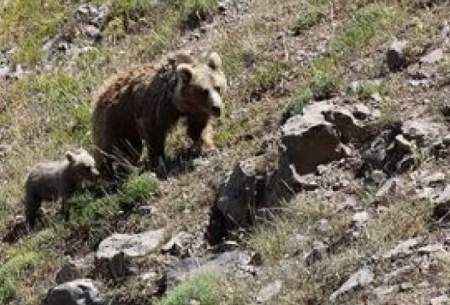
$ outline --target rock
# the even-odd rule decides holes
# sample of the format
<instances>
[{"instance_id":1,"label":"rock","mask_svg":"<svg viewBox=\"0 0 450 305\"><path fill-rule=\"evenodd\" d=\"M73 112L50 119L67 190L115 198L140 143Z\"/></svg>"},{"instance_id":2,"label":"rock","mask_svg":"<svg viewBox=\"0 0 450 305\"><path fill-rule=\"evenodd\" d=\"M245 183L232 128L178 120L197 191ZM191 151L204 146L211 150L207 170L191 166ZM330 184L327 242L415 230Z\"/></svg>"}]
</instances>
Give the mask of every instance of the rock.
<instances>
[{"instance_id":1,"label":"rock","mask_svg":"<svg viewBox=\"0 0 450 305\"><path fill-rule=\"evenodd\" d=\"M315 103L305 107L303 115L298 115L291 118L282 126L282 140L283 150L281 158L287 166L294 165L296 172L300 175L315 172L318 165L323 164L346 157L340 140L337 132L332 123L326 121L323 115L324 112L331 110L331 105L325 102Z\"/></svg>"},{"instance_id":2,"label":"rock","mask_svg":"<svg viewBox=\"0 0 450 305\"><path fill-rule=\"evenodd\" d=\"M103 27L108 18L109 10L107 6L103 5L99 6L92 4L82 4L77 8L75 12L74 17L79 23L85 23L83 24L93 25L99 28Z\"/></svg>"},{"instance_id":3,"label":"rock","mask_svg":"<svg viewBox=\"0 0 450 305\"><path fill-rule=\"evenodd\" d=\"M384 286L380 286L374 289L374 293L377 297L377 298L382 300L387 296L389 295L397 292L399 288L397 285L390 286L386 286L382 285Z\"/></svg>"},{"instance_id":4,"label":"rock","mask_svg":"<svg viewBox=\"0 0 450 305\"><path fill-rule=\"evenodd\" d=\"M443 244L437 243L439 244L434 244L425 246L418 249L417 252L422 255L426 255L437 252L445 252L445 250Z\"/></svg>"},{"instance_id":5,"label":"rock","mask_svg":"<svg viewBox=\"0 0 450 305\"><path fill-rule=\"evenodd\" d=\"M351 291L357 289L365 287L371 283L374 279L374 275L372 271L369 267L365 266L352 275L350 277L341 287L330 296L330 301L334 302L338 297Z\"/></svg>"},{"instance_id":6,"label":"rock","mask_svg":"<svg viewBox=\"0 0 450 305\"><path fill-rule=\"evenodd\" d=\"M320 241L314 241L313 244L312 250L304 255L304 260L306 265L309 266L320 260L327 255L329 248L326 244Z\"/></svg>"},{"instance_id":7,"label":"rock","mask_svg":"<svg viewBox=\"0 0 450 305\"><path fill-rule=\"evenodd\" d=\"M405 292L410 291L414 289L414 287L413 283L409 282L404 282L399 285L399 288L400 292Z\"/></svg>"},{"instance_id":8,"label":"rock","mask_svg":"<svg viewBox=\"0 0 450 305\"><path fill-rule=\"evenodd\" d=\"M187 279L188 278L202 273L227 274L235 273L241 271L247 272L249 265L251 261L251 257L248 253L236 250L230 252L226 252L216 256L203 257L199 258L193 257L186 258L182 260L174 266L169 268L166 273L166 285L168 289L172 288L178 283Z\"/></svg>"},{"instance_id":9,"label":"rock","mask_svg":"<svg viewBox=\"0 0 450 305\"><path fill-rule=\"evenodd\" d=\"M367 212L367 211L356 212L352 217L352 225L358 228L364 227L367 223L369 219L369 215Z\"/></svg>"},{"instance_id":10,"label":"rock","mask_svg":"<svg viewBox=\"0 0 450 305\"><path fill-rule=\"evenodd\" d=\"M445 201L440 203L439 203L434 206L432 214L432 218L437 222L440 223L445 222L449 222L450 220L450 201Z\"/></svg>"},{"instance_id":11,"label":"rock","mask_svg":"<svg viewBox=\"0 0 450 305\"><path fill-rule=\"evenodd\" d=\"M410 120L403 123L402 130L404 137L408 140L416 142L418 146L428 146L437 140L441 138L443 134L447 134L447 128L444 126L438 123L432 118L428 118L424 119L420 119Z\"/></svg>"},{"instance_id":12,"label":"rock","mask_svg":"<svg viewBox=\"0 0 450 305\"><path fill-rule=\"evenodd\" d=\"M45 299L43 305L100 305L106 304L100 295L99 291L96 287L96 284L92 280L88 279L79 279L59 285L49 290Z\"/></svg>"},{"instance_id":13,"label":"rock","mask_svg":"<svg viewBox=\"0 0 450 305\"><path fill-rule=\"evenodd\" d=\"M164 239L165 231L163 228L155 231L148 231L137 234L114 234L107 238L101 242L95 255L96 265L97 269L105 276L110 277L114 279L118 279L126 275L132 274L131 264L132 259L142 257L150 253L155 251Z\"/></svg>"},{"instance_id":14,"label":"rock","mask_svg":"<svg viewBox=\"0 0 450 305\"><path fill-rule=\"evenodd\" d=\"M181 257L188 255L188 251L187 247L192 240L193 239L193 235L186 232L180 232L170 239L161 249L163 253L170 253L171 255L178 256L183 256Z\"/></svg>"},{"instance_id":15,"label":"rock","mask_svg":"<svg viewBox=\"0 0 450 305\"><path fill-rule=\"evenodd\" d=\"M260 290L257 295L256 300L257 304L262 304L266 303L270 301L280 293L282 288L282 282L279 280L276 281L267 285Z\"/></svg>"},{"instance_id":16,"label":"rock","mask_svg":"<svg viewBox=\"0 0 450 305\"><path fill-rule=\"evenodd\" d=\"M446 177L444 173L442 172L437 172L430 175L428 175L422 179L421 184L425 186L435 186L444 182Z\"/></svg>"},{"instance_id":17,"label":"rock","mask_svg":"<svg viewBox=\"0 0 450 305\"><path fill-rule=\"evenodd\" d=\"M255 212L260 208L264 208L263 198L268 177L267 176L266 160L264 156L259 156L238 163L231 174L227 177L220 190L216 200L216 207L229 222L229 226L246 226L254 221Z\"/></svg>"},{"instance_id":18,"label":"rock","mask_svg":"<svg viewBox=\"0 0 450 305\"><path fill-rule=\"evenodd\" d=\"M448 304L449 300L449 297L445 294L431 299L430 302L431 305L441 305Z\"/></svg>"},{"instance_id":19,"label":"rock","mask_svg":"<svg viewBox=\"0 0 450 305\"><path fill-rule=\"evenodd\" d=\"M90 38L94 40L99 40L102 38L102 34L100 30L96 27L91 25L87 25L82 28L82 30L83 34Z\"/></svg>"},{"instance_id":20,"label":"rock","mask_svg":"<svg viewBox=\"0 0 450 305\"><path fill-rule=\"evenodd\" d=\"M382 198L388 196L393 195L397 193L401 187L401 182L399 178L390 178L390 179L386 181L382 187L378 190L375 196L379 198Z\"/></svg>"},{"instance_id":21,"label":"rock","mask_svg":"<svg viewBox=\"0 0 450 305\"><path fill-rule=\"evenodd\" d=\"M439 48L432 51L420 59L420 63L425 64L434 64L439 62L443 60L444 56L443 49Z\"/></svg>"},{"instance_id":22,"label":"rock","mask_svg":"<svg viewBox=\"0 0 450 305\"><path fill-rule=\"evenodd\" d=\"M402 41L396 40L391 43L391 44L388 49L386 55L386 61L388 66L391 71L395 72L399 71L404 68L407 64L406 52L405 51L408 45L408 41Z\"/></svg>"},{"instance_id":23,"label":"rock","mask_svg":"<svg viewBox=\"0 0 450 305\"><path fill-rule=\"evenodd\" d=\"M300 251L305 247L307 240L308 242L308 237L305 236L300 234L296 234L292 236L287 239L286 244L286 249L289 254L294 256L300 253Z\"/></svg>"},{"instance_id":24,"label":"rock","mask_svg":"<svg viewBox=\"0 0 450 305\"><path fill-rule=\"evenodd\" d=\"M440 204L444 204L450 202L450 185L447 185L443 191L439 196L438 198L434 200L434 203L438 205Z\"/></svg>"},{"instance_id":25,"label":"rock","mask_svg":"<svg viewBox=\"0 0 450 305\"><path fill-rule=\"evenodd\" d=\"M157 209L153 206L147 205L142 205L138 207L137 208L137 212L141 215L153 215L157 213Z\"/></svg>"},{"instance_id":26,"label":"rock","mask_svg":"<svg viewBox=\"0 0 450 305\"><path fill-rule=\"evenodd\" d=\"M408 274L414 271L415 269L415 267L411 265L405 265L407 266L400 267L400 268L393 271L386 275L385 274L384 283L387 283L398 282L398 279L401 278L408 276Z\"/></svg>"},{"instance_id":27,"label":"rock","mask_svg":"<svg viewBox=\"0 0 450 305\"><path fill-rule=\"evenodd\" d=\"M413 253L413 249L417 247L421 243L421 239L417 238L413 238L405 241L400 242L395 248L389 251L383 255L383 258L390 259L394 259L407 256Z\"/></svg>"},{"instance_id":28,"label":"rock","mask_svg":"<svg viewBox=\"0 0 450 305\"><path fill-rule=\"evenodd\" d=\"M57 274L55 280L58 285L63 283L72 281L81 278L85 278L89 273L93 267L94 257L93 255L91 256L87 256L84 258L74 259L68 258L66 262Z\"/></svg>"}]
</instances>

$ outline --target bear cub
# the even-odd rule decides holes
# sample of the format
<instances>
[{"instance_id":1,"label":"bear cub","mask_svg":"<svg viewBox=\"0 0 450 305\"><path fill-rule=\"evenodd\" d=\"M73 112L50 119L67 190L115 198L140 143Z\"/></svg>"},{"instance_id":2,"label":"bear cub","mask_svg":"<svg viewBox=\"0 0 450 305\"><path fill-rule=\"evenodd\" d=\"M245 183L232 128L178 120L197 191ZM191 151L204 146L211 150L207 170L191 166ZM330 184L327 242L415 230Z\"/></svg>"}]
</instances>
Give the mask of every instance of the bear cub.
<instances>
[{"instance_id":1,"label":"bear cub","mask_svg":"<svg viewBox=\"0 0 450 305\"><path fill-rule=\"evenodd\" d=\"M187 133L193 144L193 151L200 153L204 147L208 151L215 150L211 121L211 117L219 117L223 109L222 95L226 88L228 82L222 69L222 62L220 56L214 52L205 57L197 58L193 57L189 54L180 52L159 68L144 66L139 69L133 69L109 81L104 87L96 101L93 118L93 135L96 148L94 156L101 172L107 176L118 174L115 168L123 166L126 173L127 165L136 165L141 156L144 142L149 155L147 159L163 178L166 174L164 147L167 134L180 119L185 119L187 127Z\"/></svg>"},{"instance_id":2,"label":"bear cub","mask_svg":"<svg viewBox=\"0 0 450 305\"><path fill-rule=\"evenodd\" d=\"M27 177L25 184L25 197L24 201L26 221L32 229L38 216L42 201L55 201L61 198L62 204L62 211L67 221L69 214L69 208L67 204L67 200L74 192L80 188L85 181L93 181L99 176L99 172L96 167L94 159L84 148L65 152L65 160L53 161L39 163L32 168Z\"/></svg>"}]
</instances>

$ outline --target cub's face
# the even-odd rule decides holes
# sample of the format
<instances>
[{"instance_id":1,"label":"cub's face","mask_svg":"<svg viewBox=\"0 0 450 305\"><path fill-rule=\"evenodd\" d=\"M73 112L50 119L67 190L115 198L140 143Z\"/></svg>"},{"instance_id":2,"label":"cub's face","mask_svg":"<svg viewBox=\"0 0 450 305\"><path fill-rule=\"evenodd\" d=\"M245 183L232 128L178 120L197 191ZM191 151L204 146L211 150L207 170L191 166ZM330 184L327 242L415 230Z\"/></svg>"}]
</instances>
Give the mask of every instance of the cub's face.
<instances>
[{"instance_id":1,"label":"cub's face","mask_svg":"<svg viewBox=\"0 0 450 305\"><path fill-rule=\"evenodd\" d=\"M176 96L175 103L177 108L182 112L192 114L208 114L217 117L221 115L223 108L222 94L225 92L227 85L226 77L222 70L222 63L218 53L211 53L207 59L206 63L183 63L177 66L177 73L178 81L176 91Z\"/></svg>"},{"instance_id":2,"label":"cub's face","mask_svg":"<svg viewBox=\"0 0 450 305\"><path fill-rule=\"evenodd\" d=\"M75 151L70 151L66 152L66 157L70 165L80 180L88 180L92 181L99 177L99 172L96 167L94 158L84 149L79 149Z\"/></svg>"}]
</instances>

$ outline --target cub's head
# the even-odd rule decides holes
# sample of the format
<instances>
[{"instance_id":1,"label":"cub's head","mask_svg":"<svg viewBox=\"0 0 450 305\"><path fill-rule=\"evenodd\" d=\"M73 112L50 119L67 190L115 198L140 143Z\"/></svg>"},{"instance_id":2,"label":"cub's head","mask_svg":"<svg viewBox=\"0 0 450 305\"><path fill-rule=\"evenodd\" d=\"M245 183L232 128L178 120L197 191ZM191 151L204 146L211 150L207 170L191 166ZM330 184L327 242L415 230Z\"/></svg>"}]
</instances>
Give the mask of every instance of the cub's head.
<instances>
[{"instance_id":1,"label":"cub's head","mask_svg":"<svg viewBox=\"0 0 450 305\"><path fill-rule=\"evenodd\" d=\"M175 104L178 110L184 113L193 114L210 114L217 117L221 114L223 107L222 94L225 92L227 85L226 77L222 70L222 62L220 56L214 52L209 54L204 62L198 62L194 60L187 62L187 60L177 65L176 69L177 77L177 84L175 92Z\"/></svg>"},{"instance_id":2,"label":"cub's head","mask_svg":"<svg viewBox=\"0 0 450 305\"><path fill-rule=\"evenodd\" d=\"M73 173L77 176L78 179L83 180L88 180L92 181L99 177L99 171L97 170L94 158L84 149L79 149L72 151L67 151L65 154Z\"/></svg>"}]
</instances>

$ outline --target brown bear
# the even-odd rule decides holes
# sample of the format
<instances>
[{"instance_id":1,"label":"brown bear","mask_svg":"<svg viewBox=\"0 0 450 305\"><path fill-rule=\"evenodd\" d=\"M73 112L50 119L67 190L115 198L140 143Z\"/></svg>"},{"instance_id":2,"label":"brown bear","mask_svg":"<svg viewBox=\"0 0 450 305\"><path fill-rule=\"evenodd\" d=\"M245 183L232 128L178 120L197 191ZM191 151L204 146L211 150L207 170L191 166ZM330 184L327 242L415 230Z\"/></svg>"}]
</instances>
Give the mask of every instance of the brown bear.
<instances>
[{"instance_id":1,"label":"brown bear","mask_svg":"<svg viewBox=\"0 0 450 305\"><path fill-rule=\"evenodd\" d=\"M109 81L100 94L96 101L93 117L93 136L96 149L94 157L102 173L108 176L116 172L113 164L126 168L129 165L136 165L142 153L143 145L148 149L148 158L151 162L153 169L158 169L158 174L165 176L166 172L165 163L165 140L170 129L182 118L186 119L188 136L193 140L193 148L199 152L204 148L211 150L215 149L210 120L212 116L219 117L222 111L223 104L221 95L226 88L226 78L223 72L221 59L217 53L212 52L202 61L186 53L179 53L169 59L168 63L156 69L150 66L145 66L139 69L135 69Z\"/></svg>"},{"instance_id":2,"label":"brown bear","mask_svg":"<svg viewBox=\"0 0 450 305\"><path fill-rule=\"evenodd\" d=\"M73 151L67 151L65 154L66 159L59 161L52 161L39 163L32 168L27 177L25 184L25 197L24 201L26 221L32 227L34 226L42 201L53 201L58 199L62 199L62 212L67 220L69 216L69 208L67 204L67 200L81 185L85 181L93 181L99 176L99 172L96 167L94 158L84 149L78 149Z\"/></svg>"}]
</instances>

